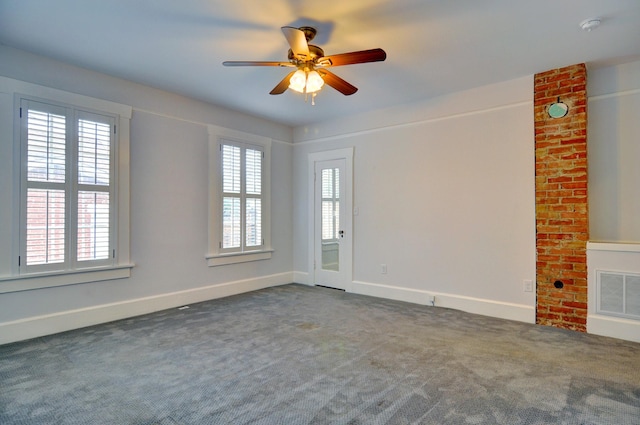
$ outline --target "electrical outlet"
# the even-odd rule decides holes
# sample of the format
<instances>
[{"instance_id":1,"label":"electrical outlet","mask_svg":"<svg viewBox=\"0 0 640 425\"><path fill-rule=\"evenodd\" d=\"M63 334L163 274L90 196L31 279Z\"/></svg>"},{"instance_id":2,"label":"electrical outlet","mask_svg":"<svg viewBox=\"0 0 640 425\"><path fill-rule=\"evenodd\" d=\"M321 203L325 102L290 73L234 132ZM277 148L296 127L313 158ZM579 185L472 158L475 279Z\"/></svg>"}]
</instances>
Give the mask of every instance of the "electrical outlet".
<instances>
[{"instance_id":1,"label":"electrical outlet","mask_svg":"<svg viewBox=\"0 0 640 425\"><path fill-rule=\"evenodd\" d=\"M523 291L526 292L533 292L533 281L531 280L523 280Z\"/></svg>"},{"instance_id":2,"label":"electrical outlet","mask_svg":"<svg viewBox=\"0 0 640 425\"><path fill-rule=\"evenodd\" d=\"M385 264L381 264L381 274L387 274L387 265Z\"/></svg>"}]
</instances>

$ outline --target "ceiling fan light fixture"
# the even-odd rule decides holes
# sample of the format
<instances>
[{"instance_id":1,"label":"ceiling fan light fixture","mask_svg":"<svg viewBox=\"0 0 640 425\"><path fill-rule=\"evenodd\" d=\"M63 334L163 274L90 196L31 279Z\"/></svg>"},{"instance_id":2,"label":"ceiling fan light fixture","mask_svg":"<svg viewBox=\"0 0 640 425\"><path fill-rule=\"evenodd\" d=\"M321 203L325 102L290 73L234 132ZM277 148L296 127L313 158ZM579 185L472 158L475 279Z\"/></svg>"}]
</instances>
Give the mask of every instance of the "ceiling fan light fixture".
<instances>
[{"instance_id":1,"label":"ceiling fan light fixture","mask_svg":"<svg viewBox=\"0 0 640 425\"><path fill-rule=\"evenodd\" d=\"M290 80L289 88L297 92L302 93L314 93L320 90L324 84L324 81L317 71L306 71L299 69L293 75Z\"/></svg>"},{"instance_id":2,"label":"ceiling fan light fixture","mask_svg":"<svg viewBox=\"0 0 640 425\"><path fill-rule=\"evenodd\" d=\"M289 88L300 93L304 93L305 88L306 84L306 73L302 70L298 69L293 75L290 80Z\"/></svg>"},{"instance_id":3,"label":"ceiling fan light fixture","mask_svg":"<svg viewBox=\"0 0 640 425\"><path fill-rule=\"evenodd\" d=\"M324 86L324 81L317 71L314 70L309 72L307 76L306 93L314 93L320 90Z\"/></svg>"}]
</instances>

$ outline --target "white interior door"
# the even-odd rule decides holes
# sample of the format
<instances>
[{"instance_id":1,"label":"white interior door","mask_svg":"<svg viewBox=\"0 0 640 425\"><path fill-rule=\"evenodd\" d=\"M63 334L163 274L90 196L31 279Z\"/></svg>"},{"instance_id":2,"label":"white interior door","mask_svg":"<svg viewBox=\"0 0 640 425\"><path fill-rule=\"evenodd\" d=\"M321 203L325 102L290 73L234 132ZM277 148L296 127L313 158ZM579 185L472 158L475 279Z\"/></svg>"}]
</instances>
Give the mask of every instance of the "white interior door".
<instances>
[{"instance_id":1,"label":"white interior door","mask_svg":"<svg viewBox=\"0 0 640 425\"><path fill-rule=\"evenodd\" d=\"M313 248L314 284L345 290L350 280L351 264L351 220L347 213L351 203L347 196L347 188L351 179L347 177L347 162L345 158L328 160L314 161L314 226Z\"/></svg>"}]
</instances>

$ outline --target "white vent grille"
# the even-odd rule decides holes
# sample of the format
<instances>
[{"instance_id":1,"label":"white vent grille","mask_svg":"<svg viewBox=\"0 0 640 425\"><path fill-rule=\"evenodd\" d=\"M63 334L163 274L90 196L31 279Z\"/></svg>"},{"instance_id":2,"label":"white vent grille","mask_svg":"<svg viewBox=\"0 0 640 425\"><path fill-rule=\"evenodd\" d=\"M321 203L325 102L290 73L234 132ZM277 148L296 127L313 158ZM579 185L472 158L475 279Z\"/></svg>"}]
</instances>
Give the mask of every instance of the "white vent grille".
<instances>
[{"instance_id":1,"label":"white vent grille","mask_svg":"<svg viewBox=\"0 0 640 425\"><path fill-rule=\"evenodd\" d=\"M624 317L635 319L640 319L640 275L638 274L604 271L597 271L597 284L598 292L597 307L598 313Z\"/></svg>"}]
</instances>

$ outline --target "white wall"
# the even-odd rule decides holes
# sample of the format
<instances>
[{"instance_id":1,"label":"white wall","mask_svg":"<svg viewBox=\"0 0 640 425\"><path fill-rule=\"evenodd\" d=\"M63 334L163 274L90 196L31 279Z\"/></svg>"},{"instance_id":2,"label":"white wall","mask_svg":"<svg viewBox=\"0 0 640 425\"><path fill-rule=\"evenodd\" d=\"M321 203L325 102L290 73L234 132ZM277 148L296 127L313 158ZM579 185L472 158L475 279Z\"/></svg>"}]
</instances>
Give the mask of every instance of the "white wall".
<instances>
[{"instance_id":1,"label":"white wall","mask_svg":"<svg viewBox=\"0 0 640 425\"><path fill-rule=\"evenodd\" d=\"M589 294L587 332L640 342L640 320L618 317L598 312L597 305L598 300L597 275L598 271L640 275L640 61L591 70L588 74L588 132L590 239L587 255Z\"/></svg>"},{"instance_id":2,"label":"white wall","mask_svg":"<svg viewBox=\"0 0 640 425\"><path fill-rule=\"evenodd\" d=\"M291 187L292 153L290 128L209 105L173 94L52 61L0 46L0 75L134 106L131 124L131 258L135 265L130 278L36 290L0 294L0 343L113 319L258 288L292 281L292 191ZM272 138L272 245L275 251L271 260L227 266L208 267L205 257L207 252L208 168L208 144L207 123ZM0 177L10 176L12 139L0 139ZM11 243L10 218L4 213L0 227L3 246ZM1 125L12 122L6 117L13 100L5 95L0 97ZM0 199L10 199L12 192L9 178L0 180Z\"/></svg>"},{"instance_id":3,"label":"white wall","mask_svg":"<svg viewBox=\"0 0 640 425\"><path fill-rule=\"evenodd\" d=\"M413 301L426 294L435 295L437 305L531 322L535 320L535 292L523 292L523 279L535 280L535 217L532 76L385 111L379 111L310 127L295 129L294 166L294 264L297 280L304 280L308 276L307 187L307 160L309 153L353 146L355 150L354 163L354 205L360 212L354 219L353 280L350 291ZM388 274L380 274L382 262L388 266Z\"/></svg>"},{"instance_id":4,"label":"white wall","mask_svg":"<svg viewBox=\"0 0 640 425\"><path fill-rule=\"evenodd\" d=\"M590 237L591 241L630 242L640 243L640 72L640 60L632 63L590 70L588 74L588 134Z\"/></svg>"}]
</instances>

